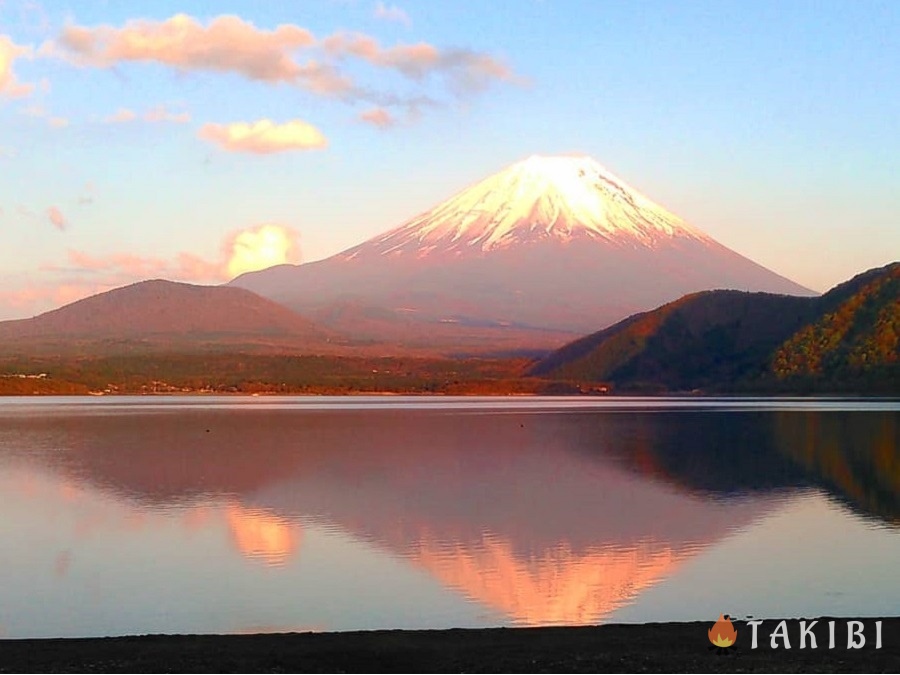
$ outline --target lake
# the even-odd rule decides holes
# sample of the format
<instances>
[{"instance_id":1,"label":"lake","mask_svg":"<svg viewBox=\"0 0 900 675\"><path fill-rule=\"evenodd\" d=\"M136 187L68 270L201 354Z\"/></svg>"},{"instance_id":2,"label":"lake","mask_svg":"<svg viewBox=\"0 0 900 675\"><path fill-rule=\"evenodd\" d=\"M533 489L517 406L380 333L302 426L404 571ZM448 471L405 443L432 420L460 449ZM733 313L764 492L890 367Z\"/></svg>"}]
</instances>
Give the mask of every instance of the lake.
<instances>
[{"instance_id":1,"label":"lake","mask_svg":"<svg viewBox=\"0 0 900 675\"><path fill-rule=\"evenodd\" d=\"M673 620L713 620L722 612L738 618L900 615L900 401L854 399L547 398L387 397L125 397L0 399L0 637L95 636L146 633L238 633L283 631L562 625Z\"/></svg>"}]
</instances>

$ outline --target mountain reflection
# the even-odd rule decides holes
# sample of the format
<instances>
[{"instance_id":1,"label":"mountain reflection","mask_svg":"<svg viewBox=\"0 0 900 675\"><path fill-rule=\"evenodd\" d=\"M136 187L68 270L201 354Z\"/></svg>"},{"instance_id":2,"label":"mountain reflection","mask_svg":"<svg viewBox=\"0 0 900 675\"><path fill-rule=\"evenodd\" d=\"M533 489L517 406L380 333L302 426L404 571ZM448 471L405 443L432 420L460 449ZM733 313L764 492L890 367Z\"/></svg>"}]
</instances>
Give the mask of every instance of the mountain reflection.
<instances>
[{"instance_id":1,"label":"mountain reflection","mask_svg":"<svg viewBox=\"0 0 900 675\"><path fill-rule=\"evenodd\" d=\"M248 558L262 560L265 564L278 565L286 563L299 547L299 538L295 531L300 529L283 519L260 510L251 510L238 505L233 505L227 508L227 520L237 549Z\"/></svg>"},{"instance_id":2,"label":"mountain reflection","mask_svg":"<svg viewBox=\"0 0 900 675\"><path fill-rule=\"evenodd\" d=\"M822 485L838 499L864 513L900 526L900 415L887 413L878 415L839 413L826 415L805 412L792 414L778 413L774 416L775 437L778 450L801 466L816 484Z\"/></svg>"},{"instance_id":3,"label":"mountain reflection","mask_svg":"<svg viewBox=\"0 0 900 675\"><path fill-rule=\"evenodd\" d=\"M377 411L197 410L10 418L0 436L0 460L11 457L58 471L85 490L89 485L153 511L215 503L223 509L235 548L246 557L279 566L302 554L300 540L304 521L325 522L428 571L443 584L526 625L595 623L632 600L699 552L777 509L800 488L819 487L862 513L897 523L900 470L897 413L741 412L599 412L551 413L382 410Z\"/></svg>"}]
</instances>

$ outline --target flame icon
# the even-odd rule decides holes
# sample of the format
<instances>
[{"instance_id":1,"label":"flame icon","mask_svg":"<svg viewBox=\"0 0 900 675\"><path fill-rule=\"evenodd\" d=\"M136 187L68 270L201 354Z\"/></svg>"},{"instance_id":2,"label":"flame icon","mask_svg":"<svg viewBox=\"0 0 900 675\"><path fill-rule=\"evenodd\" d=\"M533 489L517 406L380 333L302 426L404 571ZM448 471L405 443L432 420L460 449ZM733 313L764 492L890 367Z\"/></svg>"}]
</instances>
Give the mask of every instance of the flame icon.
<instances>
[{"instance_id":1,"label":"flame icon","mask_svg":"<svg viewBox=\"0 0 900 675\"><path fill-rule=\"evenodd\" d=\"M719 618L713 626L708 630L708 636L711 643L715 646L721 648L726 648L731 646L735 643L737 636L737 632L729 618L720 614Z\"/></svg>"}]
</instances>

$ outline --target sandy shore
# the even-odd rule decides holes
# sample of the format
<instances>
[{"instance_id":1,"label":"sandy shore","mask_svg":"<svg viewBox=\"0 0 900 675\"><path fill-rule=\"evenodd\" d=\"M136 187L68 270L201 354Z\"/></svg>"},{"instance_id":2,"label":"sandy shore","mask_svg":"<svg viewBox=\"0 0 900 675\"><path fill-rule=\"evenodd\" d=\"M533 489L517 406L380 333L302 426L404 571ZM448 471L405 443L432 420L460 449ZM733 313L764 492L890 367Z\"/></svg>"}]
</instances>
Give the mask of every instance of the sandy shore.
<instances>
[{"instance_id":1,"label":"sandy shore","mask_svg":"<svg viewBox=\"0 0 900 675\"><path fill-rule=\"evenodd\" d=\"M846 621L837 619L836 649L827 649L827 620L820 619L816 630L819 649L798 650L799 630L796 620L788 623L792 650L771 650L768 636L778 623L769 619L759 628L759 648L751 649L749 627L737 621L738 642L728 650L715 650L706 639L711 622L603 626L579 628L502 629L419 631L394 631L214 636L145 636L87 639L0 640L0 672L375 672L608 672L612 671L727 672L900 672L900 618L883 619L881 649L875 649L874 620L866 619L867 645L858 651L846 649Z\"/></svg>"}]
</instances>

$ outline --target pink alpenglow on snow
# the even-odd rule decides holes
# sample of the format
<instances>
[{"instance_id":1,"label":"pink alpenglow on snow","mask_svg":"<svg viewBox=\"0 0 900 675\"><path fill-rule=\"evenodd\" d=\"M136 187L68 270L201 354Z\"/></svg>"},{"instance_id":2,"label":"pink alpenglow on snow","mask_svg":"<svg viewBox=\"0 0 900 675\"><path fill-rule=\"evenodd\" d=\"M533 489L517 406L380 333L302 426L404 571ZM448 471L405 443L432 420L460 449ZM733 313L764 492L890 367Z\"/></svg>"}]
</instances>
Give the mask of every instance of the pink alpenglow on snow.
<instances>
[{"instance_id":1,"label":"pink alpenglow on snow","mask_svg":"<svg viewBox=\"0 0 900 675\"><path fill-rule=\"evenodd\" d=\"M351 305L400 320L584 332L594 331L636 312L645 311L691 292L721 288L808 295L812 292L729 249L659 205L590 158L582 156L533 156L481 181L396 228L324 260L298 266L284 265L241 276L232 282L306 313L336 314Z\"/></svg>"}]
</instances>

